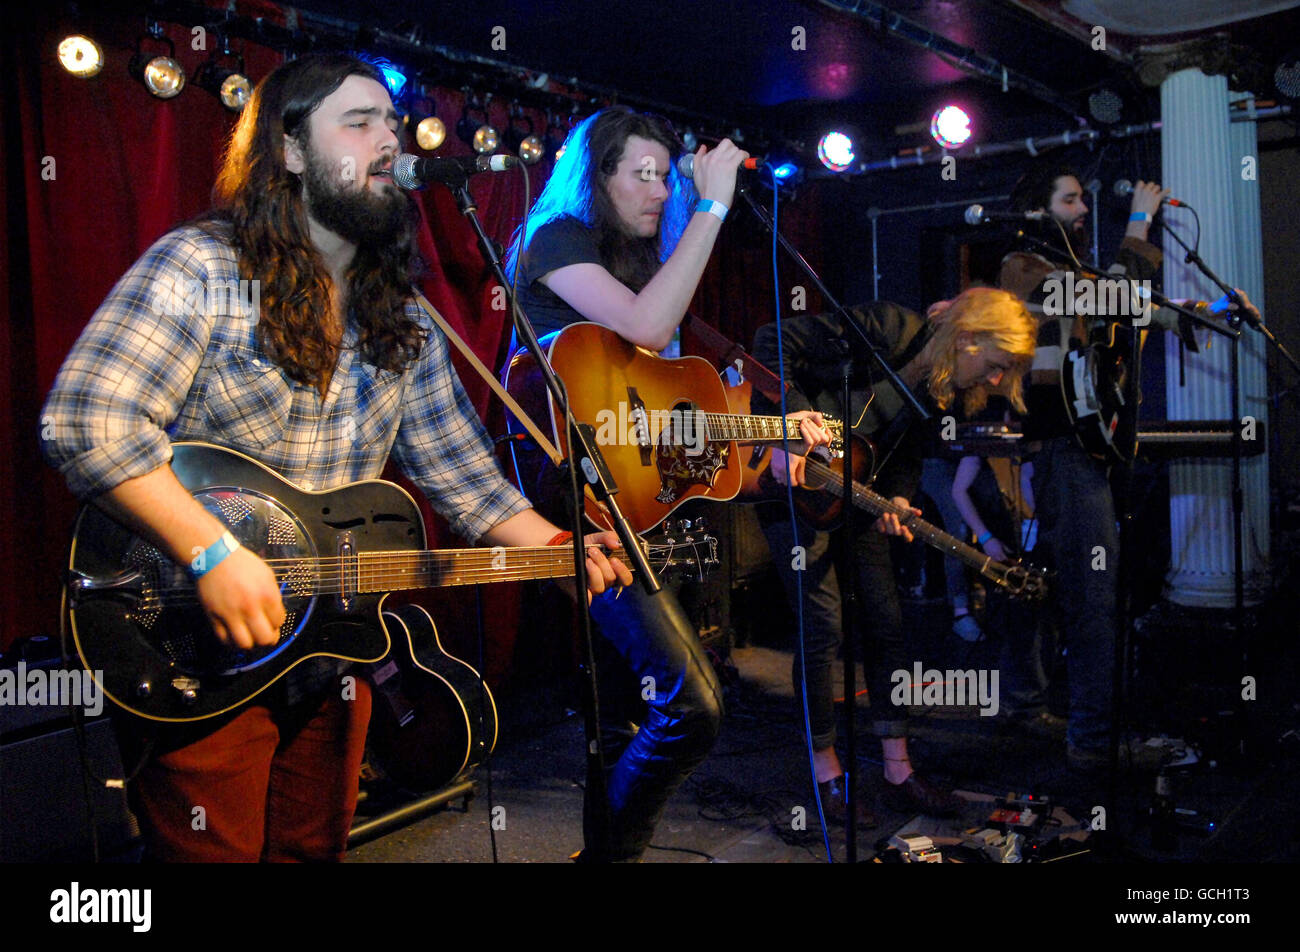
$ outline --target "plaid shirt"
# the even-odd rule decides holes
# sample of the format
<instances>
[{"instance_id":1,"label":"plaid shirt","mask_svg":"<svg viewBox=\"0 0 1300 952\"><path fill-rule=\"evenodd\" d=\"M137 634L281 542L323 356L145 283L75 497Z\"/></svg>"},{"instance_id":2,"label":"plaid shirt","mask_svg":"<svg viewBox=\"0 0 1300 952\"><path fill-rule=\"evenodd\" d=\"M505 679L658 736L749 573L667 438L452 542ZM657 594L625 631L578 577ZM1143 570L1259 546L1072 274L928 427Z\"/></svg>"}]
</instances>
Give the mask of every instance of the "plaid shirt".
<instances>
[{"instance_id":1,"label":"plaid shirt","mask_svg":"<svg viewBox=\"0 0 1300 952\"><path fill-rule=\"evenodd\" d=\"M63 363L42 413L42 448L47 461L61 470L74 494L86 500L169 462L172 441L200 440L233 448L252 456L306 490L323 490L380 475L389 454L457 533L473 542L495 525L530 506L526 499L504 479L481 423L450 364L446 339L412 300L406 314L431 330L418 358L402 374L381 370L358 359L351 328L324 400L313 386L292 381L262 350L257 339L258 297L251 282L240 282L236 251L226 242L193 226L170 232L151 247L121 279L94 316Z\"/></svg>"}]
</instances>

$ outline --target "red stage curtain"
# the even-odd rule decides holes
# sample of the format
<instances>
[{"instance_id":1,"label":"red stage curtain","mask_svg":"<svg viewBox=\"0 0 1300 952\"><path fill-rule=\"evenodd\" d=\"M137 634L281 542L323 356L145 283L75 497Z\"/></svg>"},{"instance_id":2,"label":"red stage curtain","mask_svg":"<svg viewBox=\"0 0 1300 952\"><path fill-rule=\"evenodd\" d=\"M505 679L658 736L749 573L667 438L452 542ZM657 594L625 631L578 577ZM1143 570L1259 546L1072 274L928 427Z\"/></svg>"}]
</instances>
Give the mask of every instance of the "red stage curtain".
<instances>
[{"instance_id":1,"label":"red stage curtain","mask_svg":"<svg viewBox=\"0 0 1300 952\"><path fill-rule=\"evenodd\" d=\"M57 635L60 587L76 505L58 474L43 464L39 454L40 408L60 364L103 297L141 252L173 225L206 209L225 138L235 119L213 96L191 85L172 101L154 99L125 70L141 25L134 15L111 21L98 36L108 60L99 77L77 80L59 68L54 52L60 35L52 18L37 11L26 27L9 30L2 41L7 67L0 69L4 154L0 195L7 226L0 248L6 265L0 273L6 333L0 337L0 437L8 451L0 455L0 521L7 531L0 552L0 648L27 634ZM492 286L472 233L447 190L436 187L420 194L425 217L419 248L430 266L424 292L487 364L499 367L510 335L506 312L492 309ZM752 222L729 224L696 299L696 314L748 345L755 328L771 318L770 249ZM523 185L517 174L475 177L472 186L486 231L504 244L523 213ZM509 665L518 620L518 591L491 592L489 675L497 681ZM815 202L806 199L791 207L782 229L817 262ZM480 380L457 362L463 379L492 432L500 432L501 412ZM190 77L209 52L192 50L189 30L169 25L179 59ZM277 52L251 45L245 49L246 70L255 82L281 62ZM461 92L439 89L434 99L451 133L464 102ZM427 511L433 544L449 544L446 528ZM452 133L439 154L468 154L469 148ZM531 168L533 197L545 183L547 164ZM450 626L472 630L472 615L456 611ZM493 102L492 119L504 129L507 105ZM454 594L453 602L468 603L467 593Z\"/></svg>"}]
</instances>

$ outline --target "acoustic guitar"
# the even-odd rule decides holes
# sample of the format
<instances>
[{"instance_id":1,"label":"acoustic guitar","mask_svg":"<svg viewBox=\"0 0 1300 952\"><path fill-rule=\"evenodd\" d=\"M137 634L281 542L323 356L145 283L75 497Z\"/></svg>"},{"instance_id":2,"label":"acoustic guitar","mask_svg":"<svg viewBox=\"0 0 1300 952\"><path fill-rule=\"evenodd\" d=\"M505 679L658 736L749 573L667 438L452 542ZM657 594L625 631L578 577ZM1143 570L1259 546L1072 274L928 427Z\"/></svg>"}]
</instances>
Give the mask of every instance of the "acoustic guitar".
<instances>
[{"instance_id":1,"label":"acoustic guitar","mask_svg":"<svg viewBox=\"0 0 1300 952\"><path fill-rule=\"evenodd\" d=\"M735 446L739 443L780 443L785 437L802 444L797 420L730 412L720 376L708 361L697 357L666 359L629 343L609 329L594 323L575 323L541 340L549 363L565 385L575 420L593 426L600 451L619 489L618 504L636 532L644 532L661 522L687 499L701 497L721 501L734 499L743 482L742 465ZM531 355L522 350L511 359L504 374L506 389L544 430L549 424L551 438L562 453L567 453L568 435ZM545 501L567 491L567 484L543 453L511 444L519 488L531 499ZM606 529L612 525L607 509L588 492L584 513L593 524ZM838 450L843 424L828 420ZM512 434L523 430L512 417L509 422Z\"/></svg>"},{"instance_id":2,"label":"acoustic guitar","mask_svg":"<svg viewBox=\"0 0 1300 952\"><path fill-rule=\"evenodd\" d=\"M326 491L304 491L264 465L236 451L201 443L173 443L172 468L181 483L249 549L268 562L280 584L287 615L275 644L244 650L221 644L213 634L190 577L182 567L92 505L82 508L74 529L66 597L71 631L82 662L112 702L141 717L168 722L190 722L218 716L252 699L301 662L320 656L365 663L378 662L389 653L394 634L415 665L435 675L443 667L460 676L461 663L446 665L431 620L405 609L385 613L382 606L388 592L485 583L572 577L574 569L571 546L427 550L421 511L405 489L383 480L365 480ZM694 567L697 559L677 545L673 557ZM482 701L485 722L495 720L489 695ZM647 558L664 566L654 547L646 546Z\"/></svg>"}]
</instances>

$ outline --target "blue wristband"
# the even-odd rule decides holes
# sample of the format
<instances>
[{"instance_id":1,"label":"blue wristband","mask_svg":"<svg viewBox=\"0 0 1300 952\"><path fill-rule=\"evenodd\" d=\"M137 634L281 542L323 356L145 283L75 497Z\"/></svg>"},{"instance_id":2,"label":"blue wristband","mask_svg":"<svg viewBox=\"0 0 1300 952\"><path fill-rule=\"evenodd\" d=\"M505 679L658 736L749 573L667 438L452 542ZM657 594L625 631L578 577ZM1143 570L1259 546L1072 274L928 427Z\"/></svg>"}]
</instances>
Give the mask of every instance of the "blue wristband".
<instances>
[{"instance_id":1,"label":"blue wristband","mask_svg":"<svg viewBox=\"0 0 1300 952\"><path fill-rule=\"evenodd\" d=\"M717 201L701 199L695 207L694 212L704 212L715 215L720 221L724 221L729 211L729 207Z\"/></svg>"},{"instance_id":2,"label":"blue wristband","mask_svg":"<svg viewBox=\"0 0 1300 952\"><path fill-rule=\"evenodd\" d=\"M989 540L993 538L993 533L986 531L978 537L977 542L982 548Z\"/></svg>"},{"instance_id":3,"label":"blue wristband","mask_svg":"<svg viewBox=\"0 0 1300 952\"><path fill-rule=\"evenodd\" d=\"M197 554L190 564L187 569L192 579L197 581L242 546L230 531L226 530L220 538L201 552Z\"/></svg>"},{"instance_id":4,"label":"blue wristband","mask_svg":"<svg viewBox=\"0 0 1300 952\"><path fill-rule=\"evenodd\" d=\"M1132 212L1129 218L1130 223L1139 221L1144 222L1148 222L1152 221L1152 217L1151 213L1145 212Z\"/></svg>"}]
</instances>

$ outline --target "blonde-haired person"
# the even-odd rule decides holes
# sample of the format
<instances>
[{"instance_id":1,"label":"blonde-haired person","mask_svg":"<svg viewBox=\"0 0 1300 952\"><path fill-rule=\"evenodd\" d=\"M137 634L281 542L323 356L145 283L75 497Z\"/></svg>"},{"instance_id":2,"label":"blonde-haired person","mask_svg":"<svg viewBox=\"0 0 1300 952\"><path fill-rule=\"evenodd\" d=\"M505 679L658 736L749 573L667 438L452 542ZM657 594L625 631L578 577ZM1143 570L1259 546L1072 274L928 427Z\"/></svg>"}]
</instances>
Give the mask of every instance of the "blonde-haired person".
<instances>
[{"instance_id":1,"label":"blonde-haired person","mask_svg":"<svg viewBox=\"0 0 1300 952\"><path fill-rule=\"evenodd\" d=\"M995 392L1021 405L1020 379L1030 366L1037 326L1016 297L996 289L972 288L952 300L932 305L925 317L896 304L878 302L849 309L848 317L864 332L905 385L940 415L956 406L979 407ZM836 314L794 316L782 322L779 353L775 324L758 329L753 355L772 369L782 358L788 385L787 412L815 409L844 419L854 435L872 440L882 464L874 488L904 509L910 510L930 432L916 424L902 397L871 357L857 332ZM847 780L837 754L831 671L841 639L840 598L835 566L839 534L792 526L784 504L760 506L760 520L792 606L802 578L806 665L795 655L793 677L797 699L806 695L811 724L814 772L829 819L844 823ZM882 740L886 802L896 809L937 814L955 813L960 802L915 773L907 748L907 707L891 703L891 673L911 669L917 658L908 652L887 535L913 538L895 515L885 515L856 535L854 560L861 621L868 641L866 672L874 731ZM804 483L804 459L773 449L772 472L780 482ZM850 361L850 407L839 406L844 361ZM803 546L803 569L796 574L790 553L795 545ZM774 412L774 405L756 395L754 412ZM871 826L871 818L863 809L856 822Z\"/></svg>"}]
</instances>

